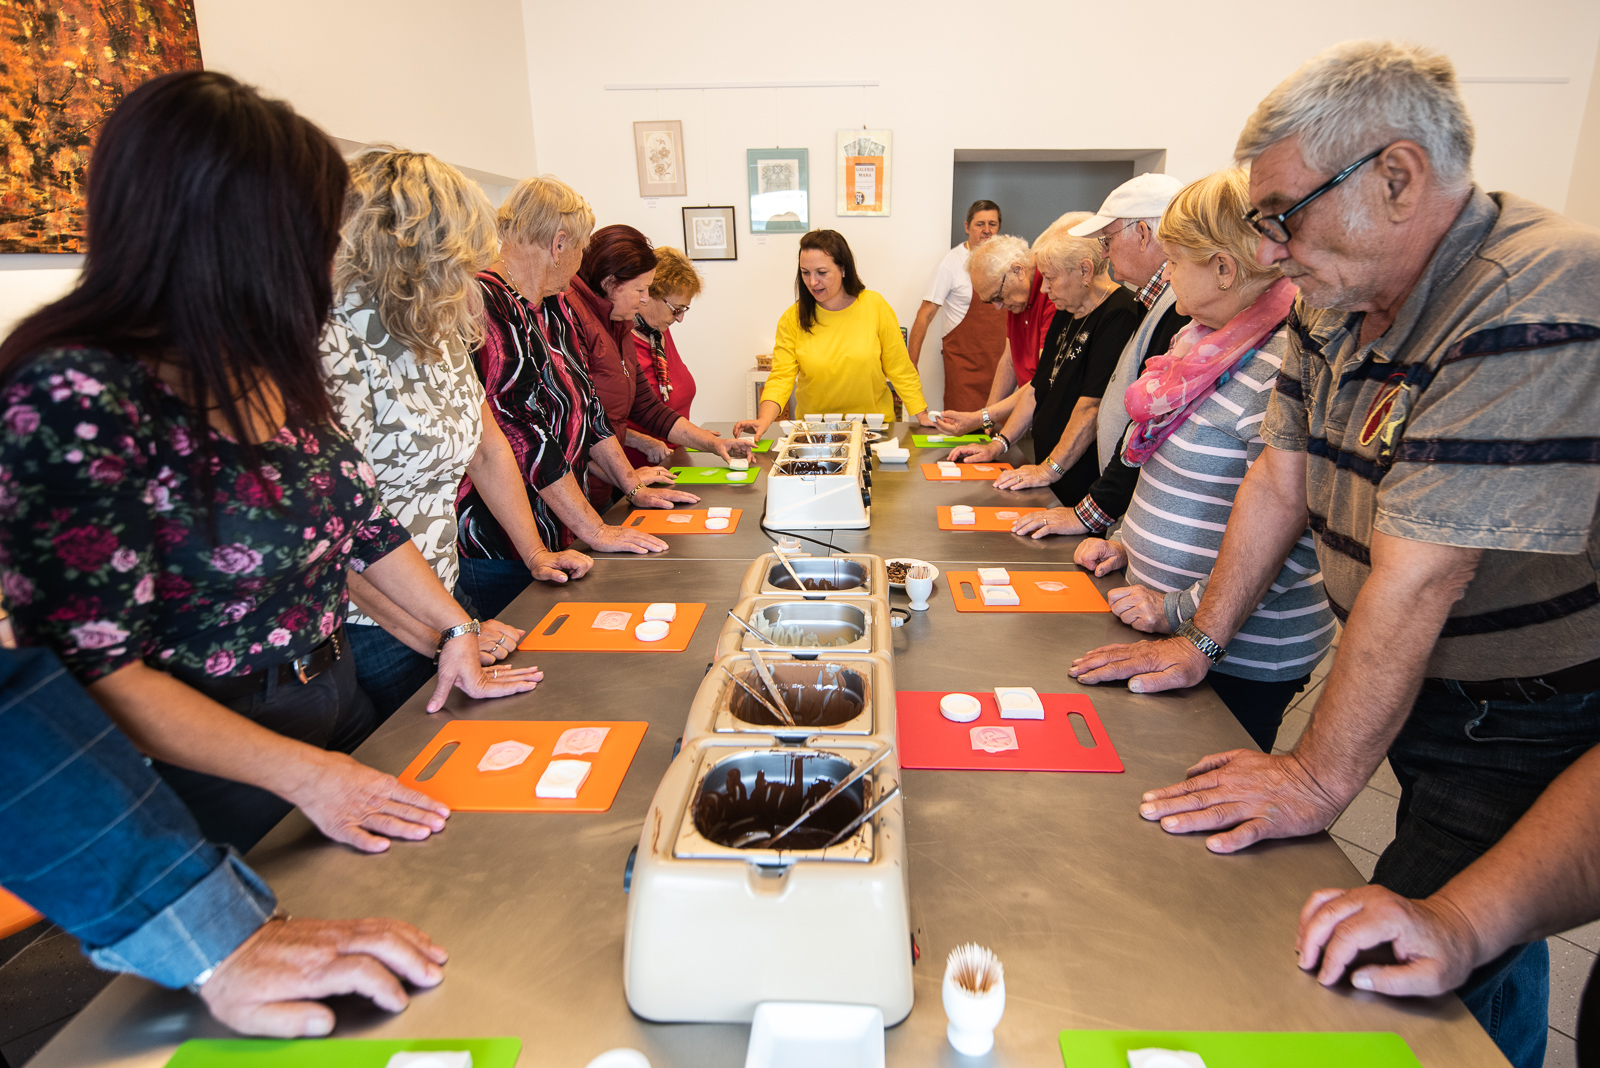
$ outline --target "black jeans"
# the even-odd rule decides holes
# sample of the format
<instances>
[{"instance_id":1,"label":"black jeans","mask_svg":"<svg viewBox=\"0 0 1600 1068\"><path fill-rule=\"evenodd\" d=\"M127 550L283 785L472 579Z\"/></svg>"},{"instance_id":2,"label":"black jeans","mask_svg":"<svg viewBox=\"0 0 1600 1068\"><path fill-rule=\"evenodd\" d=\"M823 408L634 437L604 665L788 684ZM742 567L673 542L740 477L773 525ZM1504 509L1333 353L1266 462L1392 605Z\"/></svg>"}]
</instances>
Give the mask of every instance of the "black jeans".
<instances>
[{"instance_id":1,"label":"black jeans","mask_svg":"<svg viewBox=\"0 0 1600 1068\"><path fill-rule=\"evenodd\" d=\"M1206 677L1214 691L1263 752L1271 753L1287 707L1293 699L1309 683L1309 674L1298 679L1282 682L1257 681L1229 675L1213 670Z\"/></svg>"},{"instance_id":2,"label":"black jeans","mask_svg":"<svg viewBox=\"0 0 1600 1068\"><path fill-rule=\"evenodd\" d=\"M372 705L357 682L354 660L347 649L326 671L304 684L295 681L281 687L270 680L263 692L218 702L258 724L290 738L331 751L351 753L376 727ZM246 853L294 808L291 803L257 787L155 761L153 767L189 807L206 838ZM205 680L182 680L204 694Z\"/></svg>"},{"instance_id":3,"label":"black jeans","mask_svg":"<svg viewBox=\"0 0 1600 1068\"><path fill-rule=\"evenodd\" d=\"M1428 897L1490 848L1522 816L1553 779L1600 740L1600 692L1556 696L1540 701L1473 701L1461 694L1459 685L1450 682L1451 694L1421 693L1388 758L1402 788L1395 838L1377 862L1373 882L1410 898ZM1457 993L1517 1068L1537 1068L1543 1061L1548 1022L1548 949L1543 941L1516 947L1476 971Z\"/></svg>"}]
</instances>

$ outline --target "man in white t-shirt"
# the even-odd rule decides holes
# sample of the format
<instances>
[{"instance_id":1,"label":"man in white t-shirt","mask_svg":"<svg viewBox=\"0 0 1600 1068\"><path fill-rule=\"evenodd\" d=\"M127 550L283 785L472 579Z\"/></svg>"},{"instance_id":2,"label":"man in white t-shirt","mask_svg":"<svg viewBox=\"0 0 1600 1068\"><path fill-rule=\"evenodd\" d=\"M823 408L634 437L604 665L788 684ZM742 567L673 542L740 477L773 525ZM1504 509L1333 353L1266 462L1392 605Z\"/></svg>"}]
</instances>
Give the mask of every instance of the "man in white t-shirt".
<instances>
[{"instance_id":1,"label":"man in white t-shirt","mask_svg":"<svg viewBox=\"0 0 1600 1068\"><path fill-rule=\"evenodd\" d=\"M916 315L908 337L911 361L917 363L924 339L936 313L943 309L941 338L944 366L944 407L962 411L982 409L988 400L995 368L1005 348L1004 311L981 302L973 303L967 261L970 250L1000 232L1001 209L990 200L977 200L967 209L964 229L968 239L950 250L942 259L931 286Z\"/></svg>"}]
</instances>

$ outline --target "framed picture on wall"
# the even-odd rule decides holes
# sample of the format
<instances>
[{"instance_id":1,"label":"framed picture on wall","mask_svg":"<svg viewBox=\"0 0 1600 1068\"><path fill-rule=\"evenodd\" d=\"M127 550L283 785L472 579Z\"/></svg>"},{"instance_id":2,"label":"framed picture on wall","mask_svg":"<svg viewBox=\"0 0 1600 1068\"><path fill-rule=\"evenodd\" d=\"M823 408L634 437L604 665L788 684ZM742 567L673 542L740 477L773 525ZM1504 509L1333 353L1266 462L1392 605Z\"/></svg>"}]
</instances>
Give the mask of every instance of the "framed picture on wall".
<instances>
[{"instance_id":1,"label":"framed picture on wall","mask_svg":"<svg viewBox=\"0 0 1600 1068\"><path fill-rule=\"evenodd\" d=\"M800 233L810 229L808 195L809 182L808 149L804 148L747 149L748 184L750 203L750 229L753 234L774 233Z\"/></svg>"},{"instance_id":2,"label":"framed picture on wall","mask_svg":"<svg viewBox=\"0 0 1600 1068\"><path fill-rule=\"evenodd\" d=\"M888 130L872 130L861 129L837 131L837 152L836 213L840 217L859 216L889 216L890 209L892 132Z\"/></svg>"},{"instance_id":3,"label":"framed picture on wall","mask_svg":"<svg viewBox=\"0 0 1600 1068\"><path fill-rule=\"evenodd\" d=\"M690 260L737 260L735 208L731 206L683 208L684 248Z\"/></svg>"},{"instance_id":4,"label":"framed picture on wall","mask_svg":"<svg viewBox=\"0 0 1600 1068\"><path fill-rule=\"evenodd\" d=\"M681 120L633 122L640 197L683 196L687 195L682 126Z\"/></svg>"}]
</instances>

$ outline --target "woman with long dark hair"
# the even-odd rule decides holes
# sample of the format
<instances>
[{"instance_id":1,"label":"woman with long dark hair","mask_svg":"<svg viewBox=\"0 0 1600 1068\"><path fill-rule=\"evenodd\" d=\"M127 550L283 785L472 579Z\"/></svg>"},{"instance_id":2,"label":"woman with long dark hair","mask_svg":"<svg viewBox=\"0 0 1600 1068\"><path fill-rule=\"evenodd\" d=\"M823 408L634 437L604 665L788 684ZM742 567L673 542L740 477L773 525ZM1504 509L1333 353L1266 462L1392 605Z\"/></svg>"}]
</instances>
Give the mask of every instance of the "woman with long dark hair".
<instances>
[{"instance_id":1,"label":"woman with long dark hair","mask_svg":"<svg viewBox=\"0 0 1600 1068\"><path fill-rule=\"evenodd\" d=\"M499 696L530 689L538 669L481 668L474 620L452 599L377 497L372 474L334 419L317 348L331 303L331 274L348 174L327 136L288 107L215 72L186 72L155 79L132 92L105 122L89 173L86 261L76 290L24 320L0 347L4 412L0 416L0 575L22 643L50 646L189 804L207 837L246 850L296 804L328 836L372 852L388 847L386 836L420 839L442 828L448 809L346 755L371 731L372 707L359 687L339 626L347 603L347 568L441 634L437 709L453 684L474 696Z\"/></svg>"},{"instance_id":2,"label":"woman with long dark hair","mask_svg":"<svg viewBox=\"0 0 1600 1068\"><path fill-rule=\"evenodd\" d=\"M917 371L911 361L895 315L885 298L866 288L857 271L853 255L843 236L832 230L815 230L801 236L796 282L797 300L779 319L773 351L773 360L756 419L736 423L734 435L760 437L780 415L794 393L798 413L877 413L894 420L892 385L909 413L922 425L931 426Z\"/></svg>"}]
</instances>

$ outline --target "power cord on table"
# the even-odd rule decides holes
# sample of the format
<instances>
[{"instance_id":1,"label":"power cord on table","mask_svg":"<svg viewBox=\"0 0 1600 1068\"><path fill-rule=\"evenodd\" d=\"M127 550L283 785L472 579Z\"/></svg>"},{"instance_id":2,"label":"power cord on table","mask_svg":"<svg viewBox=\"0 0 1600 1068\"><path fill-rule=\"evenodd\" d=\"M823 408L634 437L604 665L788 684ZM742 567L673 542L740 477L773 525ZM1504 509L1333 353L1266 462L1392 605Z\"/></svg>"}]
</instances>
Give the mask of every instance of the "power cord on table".
<instances>
[{"instance_id":1,"label":"power cord on table","mask_svg":"<svg viewBox=\"0 0 1600 1068\"><path fill-rule=\"evenodd\" d=\"M778 535L796 538L819 546L827 550L830 556L833 548L831 543L823 542L796 532L775 530L766 526L763 518L757 521L760 529L775 541L778 540Z\"/></svg>"}]
</instances>

